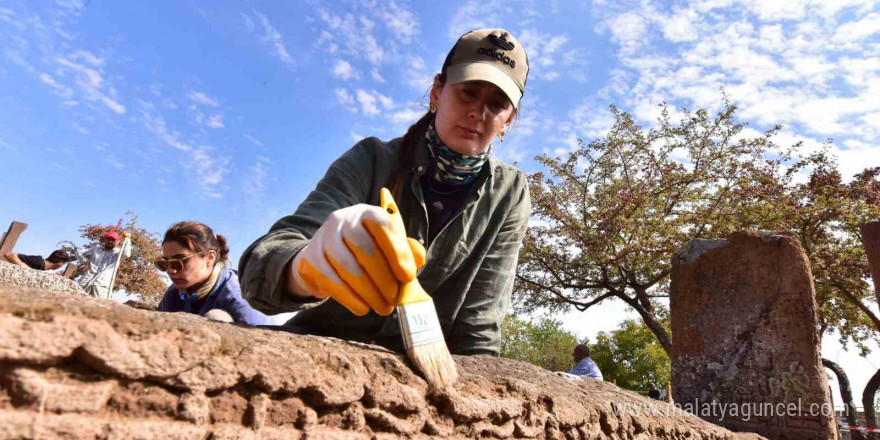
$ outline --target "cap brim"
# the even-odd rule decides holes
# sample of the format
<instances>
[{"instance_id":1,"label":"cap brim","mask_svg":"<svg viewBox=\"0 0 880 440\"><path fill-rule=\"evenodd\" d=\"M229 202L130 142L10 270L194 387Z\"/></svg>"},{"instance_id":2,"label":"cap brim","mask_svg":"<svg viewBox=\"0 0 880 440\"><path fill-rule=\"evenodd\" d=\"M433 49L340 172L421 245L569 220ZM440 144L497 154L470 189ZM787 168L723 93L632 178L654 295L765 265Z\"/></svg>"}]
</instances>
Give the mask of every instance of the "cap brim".
<instances>
[{"instance_id":1,"label":"cap brim","mask_svg":"<svg viewBox=\"0 0 880 440\"><path fill-rule=\"evenodd\" d=\"M447 72L447 84L455 84L466 81L485 81L493 84L500 88L510 100L514 107L517 108L522 96L522 92L514 80L506 73L497 67L489 63L477 62L472 63L467 63L455 64L448 67Z\"/></svg>"}]
</instances>

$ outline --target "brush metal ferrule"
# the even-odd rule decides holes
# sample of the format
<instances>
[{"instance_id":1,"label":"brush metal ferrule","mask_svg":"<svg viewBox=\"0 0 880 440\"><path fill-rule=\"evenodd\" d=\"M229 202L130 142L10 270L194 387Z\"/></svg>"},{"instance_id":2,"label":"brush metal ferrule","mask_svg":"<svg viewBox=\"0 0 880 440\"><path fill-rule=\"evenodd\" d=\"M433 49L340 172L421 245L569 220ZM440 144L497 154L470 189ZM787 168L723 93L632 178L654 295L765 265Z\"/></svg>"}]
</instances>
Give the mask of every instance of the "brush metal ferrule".
<instances>
[{"instance_id":1,"label":"brush metal ferrule","mask_svg":"<svg viewBox=\"0 0 880 440\"><path fill-rule=\"evenodd\" d=\"M415 347L444 341L442 330L433 302L434 301L422 301L396 307L398 314L404 346L407 350Z\"/></svg>"}]
</instances>

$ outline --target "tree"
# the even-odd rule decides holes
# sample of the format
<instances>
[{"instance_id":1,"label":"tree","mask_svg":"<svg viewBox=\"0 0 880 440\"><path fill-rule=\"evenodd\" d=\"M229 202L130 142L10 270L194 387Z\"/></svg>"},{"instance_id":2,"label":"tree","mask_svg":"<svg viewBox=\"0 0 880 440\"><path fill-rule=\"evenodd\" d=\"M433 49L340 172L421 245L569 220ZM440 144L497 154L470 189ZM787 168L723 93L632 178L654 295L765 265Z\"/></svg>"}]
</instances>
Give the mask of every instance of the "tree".
<instances>
[{"instance_id":1,"label":"tree","mask_svg":"<svg viewBox=\"0 0 880 440\"><path fill-rule=\"evenodd\" d=\"M568 371L573 365L573 349L580 342L575 335L564 330L560 321L549 319L544 319L534 322L523 320L514 315L507 315L504 319L502 325L502 336L501 357L528 362L552 371Z\"/></svg>"},{"instance_id":2,"label":"tree","mask_svg":"<svg viewBox=\"0 0 880 440\"><path fill-rule=\"evenodd\" d=\"M618 329L610 333L600 332L595 343L591 347L591 357L596 363L603 375L604 380L614 382L620 387L636 391L647 390L652 382L662 388L671 379L671 362L664 349L650 329L643 323L636 320L626 320L621 323Z\"/></svg>"},{"instance_id":3,"label":"tree","mask_svg":"<svg viewBox=\"0 0 880 440\"><path fill-rule=\"evenodd\" d=\"M637 312L668 354L671 350L670 334L662 324L666 317L671 258L675 250L695 238L720 238L740 230L784 230L794 232L803 244L813 270L819 314L819 334L837 331L844 346L852 341L864 356L868 353L864 341L880 337L880 318L865 304L875 301L866 280L871 278L857 228L863 223L880 218L880 168L869 168L845 183L827 149L801 156L802 143L783 148L773 142L779 125L756 137L742 136L745 125L735 119L736 107L725 98L722 110L713 116L705 109L691 112L683 108L680 123L672 123L665 103L656 127L646 130L637 125L629 114L611 106L615 121L608 134L587 144L580 140L578 148L561 158L544 155L536 158L548 170L529 176L534 215L540 221L529 227L521 250L513 299L517 310L545 309L556 312L571 308L584 311L609 299L620 299Z\"/></svg>"},{"instance_id":4,"label":"tree","mask_svg":"<svg viewBox=\"0 0 880 440\"><path fill-rule=\"evenodd\" d=\"M161 248L158 235L138 226L138 216L132 211L127 211L128 221L120 218L115 225L87 224L80 227L81 237L87 239L90 245L100 245L100 240L108 231L127 232L131 234L132 250L131 259L122 258L114 286L114 290L121 288L130 293L139 293L147 300L157 303L156 297L161 296L167 286L161 276L153 265L153 261L161 256Z\"/></svg>"},{"instance_id":5,"label":"tree","mask_svg":"<svg viewBox=\"0 0 880 440\"><path fill-rule=\"evenodd\" d=\"M520 255L515 290L515 303L518 308L560 310L572 307L582 311L611 298L620 299L637 312L667 352L672 352L668 331L660 324L669 312L658 299L667 297L672 254L692 238L725 236L734 231L754 227L753 218L760 216L761 207L750 203L761 194L753 189L782 162L790 159L790 151L780 149L771 140L778 127L756 138L739 138L744 126L733 119L736 107L725 100L724 109L712 118L706 110L684 111L684 117L678 125L671 123L667 105L663 105L658 127L646 131L636 124L630 115L610 106L616 121L607 135L588 144L582 143L564 159L543 155L536 159L548 169L550 177L541 172L530 175L533 214L543 222L528 229ZM768 162L763 156L773 154L777 159Z\"/></svg>"}]
</instances>

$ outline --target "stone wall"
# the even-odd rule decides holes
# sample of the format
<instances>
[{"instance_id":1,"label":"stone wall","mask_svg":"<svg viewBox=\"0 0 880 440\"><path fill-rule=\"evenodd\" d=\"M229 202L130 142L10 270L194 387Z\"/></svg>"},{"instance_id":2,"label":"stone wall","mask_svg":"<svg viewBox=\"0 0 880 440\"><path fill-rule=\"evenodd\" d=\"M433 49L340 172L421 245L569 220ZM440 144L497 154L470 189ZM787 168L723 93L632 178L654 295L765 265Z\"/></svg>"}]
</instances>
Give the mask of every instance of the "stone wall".
<instances>
[{"instance_id":1,"label":"stone wall","mask_svg":"<svg viewBox=\"0 0 880 440\"><path fill-rule=\"evenodd\" d=\"M212 322L195 315L148 312L99 299L0 286L0 438L135 439L380 439L411 438L660 439L760 439L754 434L736 434L691 416L633 414L626 406L661 404L607 383L552 373L529 364L487 356L455 357L462 378L452 389L431 393L402 356L377 347L331 339Z\"/></svg>"},{"instance_id":2,"label":"stone wall","mask_svg":"<svg viewBox=\"0 0 880 440\"><path fill-rule=\"evenodd\" d=\"M672 364L673 397L680 405L690 405L705 419L734 430L760 433L772 439L826 440L836 438L830 398L819 351L815 294L809 262L798 240L784 234L736 233L725 240L694 240L674 256L670 294L671 326L673 343Z\"/></svg>"},{"instance_id":3,"label":"stone wall","mask_svg":"<svg viewBox=\"0 0 880 440\"><path fill-rule=\"evenodd\" d=\"M29 287L61 292L86 295L84 291L75 281L63 277L52 272L40 271L29 268L11 264L4 261L0 261L0 285L4 284L22 287Z\"/></svg>"}]
</instances>

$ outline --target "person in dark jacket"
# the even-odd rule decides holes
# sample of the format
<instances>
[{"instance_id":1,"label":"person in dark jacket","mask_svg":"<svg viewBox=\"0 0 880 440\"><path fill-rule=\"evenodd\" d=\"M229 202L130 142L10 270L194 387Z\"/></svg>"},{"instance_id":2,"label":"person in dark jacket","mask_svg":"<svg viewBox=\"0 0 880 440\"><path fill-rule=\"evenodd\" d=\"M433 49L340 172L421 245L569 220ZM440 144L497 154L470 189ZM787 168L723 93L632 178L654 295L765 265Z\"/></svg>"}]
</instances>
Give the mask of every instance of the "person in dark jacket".
<instances>
[{"instance_id":1,"label":"person in dark jacket","mask_svg":"<svg viewBox=\"0 0 880 440\"><path fill-rule=\"evenodd\" d=\"M28 267L32 269L44 271L53 270L60 268L66 263L75 259L68 254L65 250L61 249L52 252L48 258L44 258L38 255L27 255L10 252L3 255L6 260L11 263L16 265Z\"/></svg>"},{"instance_id":2,"label":"person in dark jacket","mask_svg":"<svg viewBox=\"0 0 880 440\"><path fill-rule=\"evenodd\" d=\"M377 344L400 352L403 348L398 321L392 314L399 292L399 283L417 276L419 283L432 297L446 342L451 353L500 355L501 323L510 303L518 252L526 231L531 206L526 173L493 157L493 141L502 142L516 116L525 88L529 67L528 57L520 42L504 29L482 29L465 33L450 51L431 88L429 110L402 137L385 142L375 138L365 138L334 162L294 214L283 217L245 251L239 263L244 297L256 308L270 314L299 311L284 327L291 331ZM391 216L378 206L383 188L390 188L403 221L401 227L391 222ZM427 255L420 269L416 255Z\"/></svg>"},{"instance_id":3,"label":"person in dark jacket","mask_svg":"<svg viewBox=\"0 0 880 440\"><path fill-rule=\"evenodd\" d=\"M268 319L266 315L254 309L242 298L237 272L228 266L228 249L224 236L215 234L207 225L197 222L184 221L173 225L165 234L162 246L163 257L154 262L158 269L168 273L173 285L166 290L157 310L167 312L183 312L201 315L220 320L229 320L254 326L268 324Z\"/></svg>"}]
</instances>

